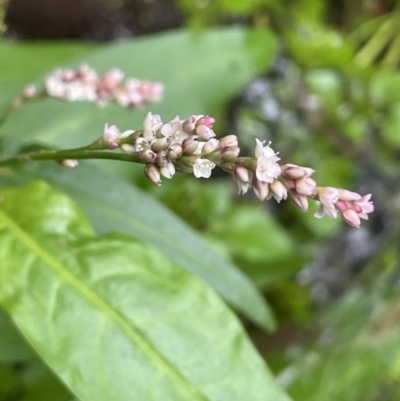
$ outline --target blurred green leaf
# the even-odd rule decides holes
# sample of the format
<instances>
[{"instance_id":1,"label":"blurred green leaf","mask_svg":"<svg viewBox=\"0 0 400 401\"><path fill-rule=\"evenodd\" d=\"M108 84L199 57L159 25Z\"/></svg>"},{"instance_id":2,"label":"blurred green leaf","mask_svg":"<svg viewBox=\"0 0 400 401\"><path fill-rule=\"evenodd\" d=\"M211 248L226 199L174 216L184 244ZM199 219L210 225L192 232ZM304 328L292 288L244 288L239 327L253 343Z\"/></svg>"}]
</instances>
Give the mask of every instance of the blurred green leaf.
<instances>
[{"instance_id":1,"label":"blurred green leaf","mask_svg":"<svg viewBox=\"0 0 400 401\"><path fill-rule=\"evenodd\" d=\"M292 244L289 236L266 211L262 210L262 205L241 205L231 209L224 219L217 220L209 229L209 235L218 238L222 238L234 256L240 255L251 261L261 260L267 263L281 258L292 252Z\"/></svg>"},{"instance_id":2,"label":"blurred green leaf","mask_svg":"<svg viewBox=\"0 0 400 401\"><path fill-rule=\"evenodd\" d=\"M399 149L400 145L400 101L391 105L385 118L382 123L382 129L381 133L383 138L389 146L393 146Z\"/></svg>"},{"instance_id":3,"label":"blurred green leaf","mask_svg":"<svg viewBox=\"0 0 400 401\"><path fill-rule=\"evenodd\" d=\"M87 163L81 163L78 169L73 170L63 168L54 163L36 163L25 167L22 177L46 179L52 186L63 191L73 198L85 212L96 230L100 234L115 231L123 232L136 237L152 244L170 258L193 273L203 278L231 304L261 326L270 329L274 327L274 319L272 313L261 296L248 278L244 275L233 265L220 256L217 252L189 227L155 199L122 179L111 175ZM21 182L21 176L17 176L16 184ZM11 180L5 180L9 186Z\"/></svg>"},{"instance_id":4,"label":"blurred green leaf","mask_svg":"<svg viewBox=\"0 0 400 401\"><path fill-rule=\"evenodd\" d=\"M380 69L374 74L370 77L369 86L371 99L374 104L379 107L390 105L391 103L400 101L400 73L394 70L386 69Z\"/></svg>"},{"instance_id":5,"label":"blurred green leaf","mask_svg":"<svg viewBox=\"0 0 400 401\"><path fill-rule=\"evenodd\" d=\"M321 24L308 22L298 24L295 29L286 32L287 42L289 50L295 60L302 66L306 68L342 67L346 67L352 59L354 52L352 45L346 41L339 33Z\"/></svg>"},{"instance_id":6,"label":"blurred green leaf","mask_svg":"<svg viewBox=\"0 0 400 401\"><path fill-rule=\"evenodd\" d=\"M0 300L31 344L81 400L91 401L136 399L145 400L264 400L290 400L278 386L254 349L233 314L203 282L169 261L152 247L122 235L115 234L97 238L83 215L69 199L39 181L25 187L2 191L2 202L0 206L0 229L2 244L0 268L3 279L0 285Z\"/></svg>"}]
</instances>

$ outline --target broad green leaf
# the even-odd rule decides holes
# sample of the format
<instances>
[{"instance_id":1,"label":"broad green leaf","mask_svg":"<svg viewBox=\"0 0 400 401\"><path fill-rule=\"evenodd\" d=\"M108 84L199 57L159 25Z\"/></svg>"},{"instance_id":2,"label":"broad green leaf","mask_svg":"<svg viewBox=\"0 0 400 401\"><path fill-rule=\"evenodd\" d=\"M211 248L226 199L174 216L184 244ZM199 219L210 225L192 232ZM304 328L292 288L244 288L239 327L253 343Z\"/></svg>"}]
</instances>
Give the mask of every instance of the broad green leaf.
<instances>
[{"instance_id":1,"label":"broad green leaf","mask_svg":"<svg viewBox=\"0 0 400 401\"><path fill-rule=\"evenodd\" d=\"M88 163L82 162L78 168L73 170L62 168L54 163L35 163L26 165L22 174L14 177L18 185L23 179L42 178L74 199L84 211L99 234L115 231L126 233L152 244L174 261L205 280L225 299L233 306L258 324L271 330L275 325L272 313L261 296L245 275L220 255L193 230L155 199L122 179L105 172ZM5 176L5 182L8 186L13 177ZM0 188L3 180L0 174Z\"/></svg>"},{"instance_id":2,"label":"broad green leaf","mask_svg":"<svg viewBox=\"0 0 400 401\"><path fill-rule=\"evenodd\" d=\"M272 59L276 48L273 36L265 31L250 31L239 28L208 30L197 35L183 30L161 35L155 35L129 41L117 42L73 63L87 62L101 72L117 66L129 76L163 82L165 86L164 101L142 110L137 110L133 113L112 105L102 109L84 102L72 103L51 100L29 105L14 115L2 129L2 133L21 139L33 139L58 146L74 146L85 143L102 135L103 126L106 122L116 124L123 129L139 129L142 125L143 119L148 110L161 114L163 119L168 120L179 114L182 118L194 114L210 114L219 113L225 102L239 91L255 76L265 70Z\"/></svg>"},{"instance_id":3,"label":"broad green leaf","mask_svg":"<svg viewBox=\"0 0 400 401\"><path fill-rule=\"evenodd\" d=\"M288 397L276 384L271 374L247 338L237 319L212 290L200 280L166 258L152 247L141 242L119 234L97 237L83 215L68 198L39 181L24 187L1 191L2 201L0 205L0 239L1 243L0 264L0 301L32 345L42 357L82 401L137 400L228 401L289 401Z\"/></svg>"}]
</instances>

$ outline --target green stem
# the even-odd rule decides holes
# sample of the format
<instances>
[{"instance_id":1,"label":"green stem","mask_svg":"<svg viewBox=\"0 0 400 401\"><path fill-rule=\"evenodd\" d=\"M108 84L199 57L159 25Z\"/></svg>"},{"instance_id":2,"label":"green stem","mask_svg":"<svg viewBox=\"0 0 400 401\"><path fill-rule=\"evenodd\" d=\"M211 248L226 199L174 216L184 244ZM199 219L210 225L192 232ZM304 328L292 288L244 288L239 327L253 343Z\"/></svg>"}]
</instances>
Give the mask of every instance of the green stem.
<instances>
[{"instance_id":1,"label":"green stem","mask_svg":"<svg viewBox=\"0 0 400 401\"><path fill-rule=\"evenodd\" d=\"M142 162L136 153L132 154L115 153L113 152L87 150L91 145L88 147L64 150L43 150L22 154L9 158L0 161L0 167L5 166L33 161L57 160L72 159L101 159L116 160L130 162L142 163Z\"/></svg>"},{"instance_id":2,"label":"green stem","mask_svg":"<svg viewBox=\"0 0 400 401\"><path fill-rule=\"evenodd\" d=\"M4 124L7 119L12 113L12 112L16 110L16 108L14 104L14 102L12 102L6 109L2 115L1 114L0 121L0 126Z\"/></svg>"}]
</instances>

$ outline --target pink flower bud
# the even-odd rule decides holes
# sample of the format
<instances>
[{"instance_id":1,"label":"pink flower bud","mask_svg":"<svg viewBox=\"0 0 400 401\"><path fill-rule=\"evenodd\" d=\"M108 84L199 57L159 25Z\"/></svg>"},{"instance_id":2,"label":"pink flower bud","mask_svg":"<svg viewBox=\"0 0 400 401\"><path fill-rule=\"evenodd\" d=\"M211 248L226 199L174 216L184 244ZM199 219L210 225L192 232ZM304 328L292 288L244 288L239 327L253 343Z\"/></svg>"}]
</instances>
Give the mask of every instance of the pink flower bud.
<instances>
[{"instance_id":1,"label":"pink flower bud","mask_svg":"<svg viewBox=\"0 0 400 401\"><path fill-rule=\"evenodd\" d=\"M203 117L202 117L197 121L197 125L202 125L206 126L210 128L212 128L214 123L215 123L215 119L213 117L205 116Z\"/></svg>"},{"instance_id":2,"label":"pink flower bud","mask_svg":"<svg viewBox=\"0 0 400 401\"><path fill-rule=\"evenodd\" d=\"M167 165L160 168L160 174L169 179L171 179L175 173L175 168L173 164L174 163L169 162Z\"/></svg>"},{"instance_id":3,"label":"pink flower bud","mask_svg":"<svg viewBox=\"0 0 400 401\"><path fill-rule=\"evenodd\" d=\"M226 162L229 162L239 156L240 152L240 148L236 146L229 146L231 147L225 146L227 147L222 148L221 153L221 159Z\"/></svg>"},{"instance_id":4,"label":"pink flower bud","mask_svg":"<svg viewBox=\"0 0 400 401\"><path fill-rule=\"evenodd\" d=\"M308 209L308 200L306 196L297 194L297 193L291 191L290 194L291 197L294 203L304 212L306 212Z\"/></svg>"},{"instance_id":5,"label":"pink flower bud","mask_svg":"<svg viewBox=\"0 0 400 401\"><path fill-rule=\"evenodd\" d=\"M361 199L361 195L357 193L342 189L339 189L339 200L346 201L353 201Z\"/></svg>"},{"instance_id":6,"label":"pink flower bud","mask_svg":"<svg viewBox=\"0 0 400 401\"><path fill-rule=\"evenodd\" d=\"M235 166L233 172L235 177L237 181L241 182L246 184L249 183L249 173L247 169L245 167L241 166Z\"/></svg>"},{"instance_id":7,"label":"pink flower bud","mask_svg":"<svg viewBox=\"0 0 400 401\"><path fill-rule=\"evenodd\" d=\"M296 188L296 182L294 180L282 179L281 177L281 181L287 188L287 189L291 190L295 190Z\"/></svg>"},{"instance_id":8,"label":"pink flower bud","mask_svg":"<svg viewBox=\"0 0 400 401\"><path fill-rule=\"evenodd\" d=\"M281 173L283 177L288 179L291 180L296 180L305 176L306 174L305 170L301 167L293 164L286 164L282 167L282 171Z\"/></svg>"},{"instance_id":9,"label":"pink flower bud","mask_svg":"<svg viewBox=\"0 0 400 401\"><path fill-rule=\"evenodd\" d=\"M219 139L219 146L221 149L225 147L237 147L238 145L238 140L237 136L233 135L229 135Z\"/></svg>"},{"instance_id":10,"label":"pink flower bud","mask_svg":"<svg viewBox=\"0 0 400 401\"><path fill-rule=\"evenodd\" d=\"M156 153L167 149L171 143L172 142L172 138L170 137L165 137L163 138L157 139L152 142L151 145L151 150Z\"/></svg>"},{"instance_id":11,"label":"pink flower bud","mask_svg":"<svg viewBox=\"0 0 400 401\"><path fill-rule=\"evenodd\" d=\"M193 115L189 117L182 123L182 128L184 132L188 133L192 133L196 127L196 122L198 118L198 116L195 116Z\"/></svg>"},{"instance_id":12,"label":"pink flower bud","mask_svg":"<svg viewBox=\"0 0 400 401\"><path fill-rule=\"evenodd\" d=\"M167 159L166 155L166 151L161 151L157 154L156 159L156 164L160 167L165 167L167 166L169 162Z\"/></svg>"},{"instance_id":13,"label":"pink flower bud","mask_svg":"<svg viewBox=\"0 0 400 401\"><path fill-rule=\"evenodd\" d=\"M148 178L157 185L159 186L162 184L159 167L157 165L153 164L146 164L145 169L144 167L144 172L147 178Z\"/></svg>"},{"instance_id":14,"label":"pink flower bud","mask_svg":"<svg viewBox=\"0 0 400 401\"><path fill-rule=\"evenodd\" d=\"M181 145L177 143L174 143L168 148L167 153L167 159L171 161L175 160L181 157L183 153L183 150Z\"/></svg>"},{"instance_id":15,"label":"pink flower bud","mask_svg":"<svg viewBox=\"0 0 400 401\"><path fill-rule=\"evenodd\" d=\"M341 213L342 213L349 209L349 207L348 203L342 200L338 200L335 204L336 209Z\"/></svg>"},{"instance_id":16,"label":"pink flower bud","mask_svg":"<svg viewBox=\"0 0 400 401\"><path fill-rule=\"evenodd\" d=\"M149 149L147 149L138 152L138 155L141 160L147 164L148 163L154 163L156 160L157 156L158 155Z\"/></svg>"},{"instance_id":17,"label":"pink flower bud","mask_svg":"<svg viewBox=\"0 0 400 401\"><path fill-rule=\"evenodd\" d=\"M316 190L316 183L312 178L305 176L295 181L297 182L296 183L296 192L301 195L303 195L310 196L315 194Z\"/></svg>"},{"instance_id":18,"label":"pink flower bud","mask_svg":"<svg viewBox=\"0 0 400 401\"><path fill-rule=\"evenodd\" d=\"M219 141L217 139L213 138L212 138L205 143L202 149L201 154L204 155L209 154L213 152L217 149L219 145Z\"/></svg>"},{"instance_id":19,"label":"pink flower bud","mask_svg":"<svg viewBox=\"0 0 400 401\"><path fill-rule=\"evenodd\" d=\"M196 133L199 137L203 139L208 140L216 136L212 129L205 125L198 125L196 128Z\"/></svg>"},{"instance_id":20,"label":"pink flower bud","mask_svg":"<svg viewBox=\"0 0 400 401\"><path fill-rule=\"evenodd\" d=\"M252 187L253 191L257 197L260 201L264 201L267 197L269 193L269 184L265 182L260 182L257 178L255 174L253 177L252 183Z\"/></svg>"},{"instance_id":21,"label":"pink flower bud","mask_svg":"<svg viewBox=\"0 0 400 401\"><path fill-rule=\"evenodd\" d=\"M278 180L274 180L270 185L270 189L272 192L273 197L274 197L279 204L282 199L286 200L287 198L287 190L285 186Z\"/></svg>"},{"instance_id":22,"label":"pink flower bud","mask_svg":"<svg viewBox=\"0 0 400 401\"><path fill-rule=\"evenodd\" d=\"M199 143L198 137L196 136L191 136L183 141L182 145L183 153L187 155L191 155L197 150Z\"/></svg>"},{"instance_id":23,"label":"pink flower bud","mask_svg":"<svg viewBox=\"0 0 400 401\"><path fill-rule=\"evenodd\" d=\"M341 215L344 221L348 224L354 227L359 227L361 223L360 218L356 211L352 209L349 209L344 212Z\"/></svg>"}]
</instances>

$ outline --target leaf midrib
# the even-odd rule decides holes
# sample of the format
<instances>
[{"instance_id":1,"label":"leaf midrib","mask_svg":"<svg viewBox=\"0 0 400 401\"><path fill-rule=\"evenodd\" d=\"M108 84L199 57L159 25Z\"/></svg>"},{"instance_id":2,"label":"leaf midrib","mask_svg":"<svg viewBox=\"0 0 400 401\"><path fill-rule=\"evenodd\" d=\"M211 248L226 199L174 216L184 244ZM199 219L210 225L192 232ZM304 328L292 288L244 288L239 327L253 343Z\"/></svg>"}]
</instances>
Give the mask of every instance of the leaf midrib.
<instances>
[{"instance_id":1,"label":"leaf midrib","mask_svg":"<svg viewBox=\"0 0 400 401\"><path fill-rule=\"evenodd\" d=\"M114 308L101 298L86 285L81 282L62 265L59 261L55 259L20 227L15 223L0 209L0 218L9 229L12 234L30 249L63 279L73 287L85 298L92 303L107 316L112 321L121 328L124 333L133 341L142 352L153 364L156 368L165 372L170 378L175 383L189 394L193 400L200 401L211 401L202 394L185 378L181 375L179 371L160 354L155 349L148 340L144 338L142 334L132 328Z\"/></svg>"}]
</instances>

